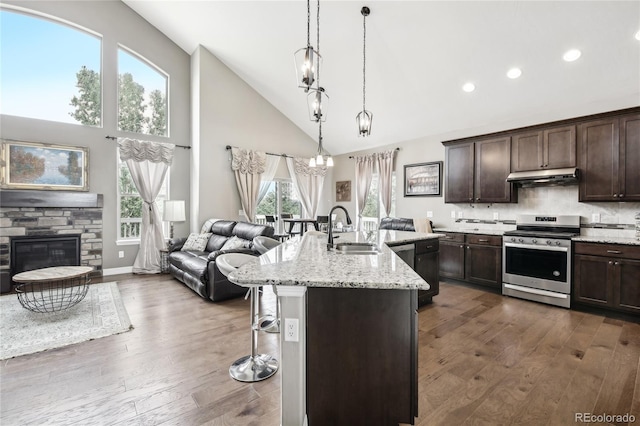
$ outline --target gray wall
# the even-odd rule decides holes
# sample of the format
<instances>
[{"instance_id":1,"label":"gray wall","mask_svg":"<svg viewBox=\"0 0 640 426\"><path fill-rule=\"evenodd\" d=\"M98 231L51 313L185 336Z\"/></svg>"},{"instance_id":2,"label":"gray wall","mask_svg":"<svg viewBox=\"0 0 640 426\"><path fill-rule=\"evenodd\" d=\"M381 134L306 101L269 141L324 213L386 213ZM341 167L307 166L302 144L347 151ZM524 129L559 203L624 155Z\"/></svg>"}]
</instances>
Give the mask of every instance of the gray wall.
<instances>
[{"instance_id":1,"label":"gray wall","mask_svg":"<svg viewBox=\"0 0 640 426\"><path fill-rule=\"evenodd\" d=\"M238 219L241 205L230 163L230 151L225 150L225 145L304 157L309 157L317 151L317 143L301 130L204 47L200 45L191 57L192 74L191 91L193 134L192 199L191 230L196 231L205 220L212 217ZM284 162L282 158L278 175L282 175ZM301 96L301 108L305 108L304 100ZM325 186L332 182L329 174Z\"/></svg>"},{"instance_id":2,"label":"gray wall","mask_svg":"<svg viewBox=\"0 0 640 426\"><path fill-rule=\"evenodd\" d=\"M0 116L1 138L66 145L89 147L89 191L104 194L103 269L132 266L139 245L116 246L117 230L117 170L116 143L105 139L105 135L139 137L143 139L186 145L190 144L190 106L189 102L190 60L187 54L165 36L120 1L17 1L7 0L2 5L15 5L68 21L102 34L103 38L103 128L98 128L4 115ZM130 48L158 66L170 75L169 88L170 107L169 116L170 137L166 138L128 134L117 131L117 43ZM172 168L170 194L185 199L189 204L189 179L188 172L190 155L188 151L177 148ZM176 235L184 234L189 227L186 223L176 223ZM126 252L123 259L118 258L118 250Z\"/></svg>"},{"instance_id":3,"label":"gray wall","mask_svg":"<svg viewBox=\"0 0 640 426\"><path fill-rule=\"evenodd\" d=\"M342 204L351 212L355 213L355 185L354 160L347 157L351 155L360 155L400 147L395 159L396 183L396 217L426 218L429 211L433 212L434 226L445 227L463 227L470 228L479 226L456 222L451 216L454 211L457 218L479 219L492 220L494 213L498 213L500 220L515 220L517 214L532 213L564 214L581 215L583 223L591 223L593 212L601 215L600 223L634 224L634 214L640 211L640 203L623 202L578 203L578 186L556 187L522 188L518 189L518 203L502 204L444 204L444 181L443 185L443 195L439 197L404 197L404 165L424 162L445 161L445 148L436 137L412 140L369 150L342 155L335 158L336 165L331 186L335 188L335 181L352 180L352 202ZM634 231L608 231L609 235L616 235L630 237L634 236ZM335 201L335 189L331 197Z\"/></svg>"}]
</instances>

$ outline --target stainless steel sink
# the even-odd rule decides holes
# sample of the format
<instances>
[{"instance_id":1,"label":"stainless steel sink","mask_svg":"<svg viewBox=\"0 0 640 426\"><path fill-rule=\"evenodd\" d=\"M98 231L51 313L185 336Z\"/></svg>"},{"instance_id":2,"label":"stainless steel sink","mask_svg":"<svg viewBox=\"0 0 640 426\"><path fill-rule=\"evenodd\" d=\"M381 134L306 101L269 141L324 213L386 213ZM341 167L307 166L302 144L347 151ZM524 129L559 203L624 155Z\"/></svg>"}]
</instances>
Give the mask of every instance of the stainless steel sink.
<instances>
[{"instance_id":1,"label":"stainless steel sink","mask_svg":"<svg viewBox=\"0 0 640 426\"><path fill-rule=\"evenodd\" d=\"M372 243L346 242L336 244L335 248L335 252L340 254L361 255L376 255L382 253L378 246Z\"/></svg>"}]
</instances>

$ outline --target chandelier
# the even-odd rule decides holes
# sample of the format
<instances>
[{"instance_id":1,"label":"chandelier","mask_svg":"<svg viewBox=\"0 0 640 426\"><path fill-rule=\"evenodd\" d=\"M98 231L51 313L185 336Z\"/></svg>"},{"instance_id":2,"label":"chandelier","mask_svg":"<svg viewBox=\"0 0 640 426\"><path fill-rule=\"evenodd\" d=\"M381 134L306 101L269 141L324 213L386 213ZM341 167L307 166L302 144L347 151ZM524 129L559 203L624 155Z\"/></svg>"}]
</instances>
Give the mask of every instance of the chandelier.
<instances>
[{"instance_id":1,"label":"chandelier","mask_svg":"<svg viewBox=\"0 0 640 426\"><path fill-rule=\"evenodd\" d=\"M318 51L313 48L310 43L310 0L307 0L307 46L298 50L294 54L294 59L296 74L297 84L299 88L303 88L305 92L309 91L316 80L316 76L320 69L321 65L322 59ZM318 1L318 10L319 8L319 0Z\"/></svg>"},{"instance_id":2,"label":"chandelier","mask_svg":"<svg viewBox=\"0 0 640 426\"><path fill-rule=\"evenodd\" d=\"M365 6L361 8L361 13L363 16L363 91L362 89L363 97L363 104L362 111L356 115L356 121L358 126L359 136L369 136L371 132L371 128L373 115L370 111L366 110L366 18L370 13L370 9Z\"/></svg>"},{"instance_id":3,"label":"chandelier","mask_svg":"<svg viewBox=\"0 0 640 426\"><path fill-rule=\"evenodd\" d=\"M322 166L326 163L326 167L333 167L334 163L332 158L330 155L324 156L323 153L322 125L322 121L319 121L319 140L318 151L316 157L312 157L309 162L310 167Z\"/></svg>"}]
</instances>

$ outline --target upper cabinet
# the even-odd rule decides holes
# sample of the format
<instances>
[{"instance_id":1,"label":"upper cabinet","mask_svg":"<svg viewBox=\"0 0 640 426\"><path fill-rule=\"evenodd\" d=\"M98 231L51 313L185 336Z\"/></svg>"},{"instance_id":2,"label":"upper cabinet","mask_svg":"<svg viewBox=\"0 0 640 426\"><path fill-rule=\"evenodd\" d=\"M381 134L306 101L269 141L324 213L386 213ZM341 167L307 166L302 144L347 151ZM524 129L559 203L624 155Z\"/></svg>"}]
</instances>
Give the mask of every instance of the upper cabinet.
<instances>
[{"instance_id":1,"label":"upper cabinet","mask_svg":"<svg viewBox=\"0 0 640 426\"><path fill-rule=\"evenodd\" d=\"M576 167L576 128L575 125L559 127L538 130L512 135L511 150L511 172L518 172L559 168Z\"/></svg>"},{"instance_id":2,"label":"upper cabinet","mask_svg":"<svg viewBox=\"0 0 640 426\"><path fill-rule=\"evenodd\" d=\"M515 201L515 196L512 184L506 182L510 169L511 138L509 136L456 144L445 144L446 161L445 172L445 203L506 203Z\"/></svg>"},{"instance_id":3,"label":"upper cabinet","mask_svg":"<svg viewBox=\"0 0 640 426\"><path fill-rule=\"evenodd\" d=\"M585 202L594 201L640 201L640 113L624 116L616 117L586 122L578 126L578 165L580 173L579 201Z\"/></svg>"}]
</instances>

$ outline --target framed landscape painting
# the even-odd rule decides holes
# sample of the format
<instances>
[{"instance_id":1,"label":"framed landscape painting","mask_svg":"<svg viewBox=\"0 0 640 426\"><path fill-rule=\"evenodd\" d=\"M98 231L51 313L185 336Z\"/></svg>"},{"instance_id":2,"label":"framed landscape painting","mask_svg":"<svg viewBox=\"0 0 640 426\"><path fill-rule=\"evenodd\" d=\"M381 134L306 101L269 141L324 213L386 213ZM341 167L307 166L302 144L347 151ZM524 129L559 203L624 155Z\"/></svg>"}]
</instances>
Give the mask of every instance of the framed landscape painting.
<instances>
[{"instance_id":1,"label":"framed landscape painting","mask_svg":"<svg viewBox=\"0 0 640 426\"><path fill-rule=\"evenodd\" d=\"M87 167L88 161L88 148L2 140L1 150L2 164L2 172L0 187L6 189L62 190L88 191Z\"/></svg>"},{"instance_id":2,"label":"framed landscape painting","mask_svg":"<svg viewBox=\"0 0 640 426\"><path fill-rule=\"evenodd\" d=\"M441 196L442 171L443 163L442 161L435 162L404 165L404 184L405 196Z\"/></svg>"}]
</instances>

